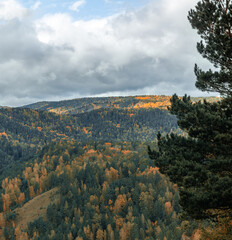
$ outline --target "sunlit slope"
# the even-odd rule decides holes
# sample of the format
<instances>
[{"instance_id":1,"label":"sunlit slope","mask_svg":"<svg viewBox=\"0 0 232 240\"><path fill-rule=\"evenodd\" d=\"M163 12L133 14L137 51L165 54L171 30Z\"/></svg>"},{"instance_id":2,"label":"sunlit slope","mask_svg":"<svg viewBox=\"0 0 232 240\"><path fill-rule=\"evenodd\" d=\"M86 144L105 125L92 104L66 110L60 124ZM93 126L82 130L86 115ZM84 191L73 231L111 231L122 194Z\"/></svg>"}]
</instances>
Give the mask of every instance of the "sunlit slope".
<instances>
[{"instance_id":1,"label":"sunlit slope","mask_svg":"<svg viewBox=\"0 0 232 240\"><path fill-rule=\"evenodd\" d=\"M88 98L83 98L54 102L40 102L25 106L23 106L27 108L44 110L61 114L74 114L88 112L94 110L103 108L110 109L142 109L153 108L166 109L170 104L170 96L158 95L151 95L149 96L139 96L117 97L110 97ZM207 97L206 100L210 102L217 101L221 98L215 97ZM197 97L199 98L192 98L192 101L200 101L205 98Z\"/></svg>"}]
</instances>

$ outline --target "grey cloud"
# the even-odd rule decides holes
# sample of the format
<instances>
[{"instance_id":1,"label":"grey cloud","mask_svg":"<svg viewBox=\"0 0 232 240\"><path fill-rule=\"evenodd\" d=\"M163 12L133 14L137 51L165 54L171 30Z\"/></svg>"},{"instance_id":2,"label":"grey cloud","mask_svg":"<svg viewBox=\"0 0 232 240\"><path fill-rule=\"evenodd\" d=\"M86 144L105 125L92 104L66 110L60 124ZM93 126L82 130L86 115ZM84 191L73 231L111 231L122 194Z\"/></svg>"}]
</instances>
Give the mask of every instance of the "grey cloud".
<instances>
[{"instance_id":1,"label":"grey cloud","mask_svg":"<svg viewBox=\"0 0 232 240\"><path fill-rule=\"evenodd\" d=\"M45 32L55 36L53 42L44 43L38 40L37 33L32 20L12 20L0 25L0 73L0 90L1 98L0 105L11 105L18 106L36 101L95 95L104 95L111 94L126 95L130 93L151 94L172 94L179 89L179 95L184 92L191 93L197 93L194 85L195 79L193 72L193 64L199 60L195 48L197 36L189 27L185 16L186 23L178 18L178 11L169 15L164 9L156 9L160 6L152 1L150 5L136 12L125 13L118 16L106 19L106 27L110 30L102 33L94 32L88 33L88 28L82 35L80 30L70 26L69 34L70 38L61 39L51 26L41 26ZM68 23L63 22L69 27Z\"/></svg>"}]
</instances>

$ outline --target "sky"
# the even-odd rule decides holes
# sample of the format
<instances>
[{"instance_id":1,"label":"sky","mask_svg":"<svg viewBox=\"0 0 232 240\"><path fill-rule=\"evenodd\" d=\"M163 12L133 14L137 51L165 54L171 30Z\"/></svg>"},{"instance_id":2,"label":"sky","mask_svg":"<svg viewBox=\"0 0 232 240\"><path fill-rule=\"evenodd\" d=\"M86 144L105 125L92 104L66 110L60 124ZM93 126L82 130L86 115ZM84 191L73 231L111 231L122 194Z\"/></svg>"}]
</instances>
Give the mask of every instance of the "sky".
<instances>
[{"instance_id":1,"label":"sky","mask_svg":"<svg viewBox=\"0 0 232 240\"><path fill-rule=\"evenodd\" d=\"M187 19L187 12L196 5L197 0L80 0L76 1L68 0L42 0L38 1L28 0L0 0L0 106L19 106L45 100L52 101L84 97L103 96L154 95L172 95L176 93L180 95L187 94L193 96L203 96L207 95L195 88L195 76L193 70L195 63L206 69L210 66L199 54L196 49L196 44L199 39L196 31L192 29Z\"/></svg>"}]
</instances>

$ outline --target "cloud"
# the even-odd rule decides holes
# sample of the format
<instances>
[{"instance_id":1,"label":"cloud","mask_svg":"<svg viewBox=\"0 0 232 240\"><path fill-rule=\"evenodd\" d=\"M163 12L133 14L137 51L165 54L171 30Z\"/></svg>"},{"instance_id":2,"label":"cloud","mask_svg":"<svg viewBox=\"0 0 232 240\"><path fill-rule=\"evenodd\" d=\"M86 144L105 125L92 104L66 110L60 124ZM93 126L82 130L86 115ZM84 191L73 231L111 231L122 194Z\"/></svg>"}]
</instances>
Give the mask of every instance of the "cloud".
<instances>
[{"instance_id":1,"label":"cloud","mask_svg":"<svg viewBox=\"0 0 232 240\"><path fill-rule=\"evenodd\" d=\"M34 10L38 9L41 4L41 3L42 2L38 1L36 2L32 5L31 9Z\"/></svg>"},{"instance_id":2,"label":"cloud","mask_svg":"<svg viewBox=\"0 0 232 240\"><path fill-rule=\"evenodd\" d=\"M0 2L0 20L11 20L16 18L21 19L28 13L27 9L25 8L16 1L14 0L4 0Z\"/></svg>"},{"instance_id":3,"label":"cloud","mask_svg":"<svg viewBox=\"0 0 232 240\"><path fill-rule=\"evenodd\" d=\"M154 1L137 11L121 13L110 17L85 21L81 20L76 21L67 14L54 14L46 15L35 22L31 20L26 21L18 19L10 20L0 25L0 52L0 70L1 74L0 83L0 92L1 96L0 105L9 105L18 106L42 100L52 100L88 96L96 96L142 94L172 94L176 92L180 94L186 94L203 95L194 87L195 79L193 68L195 62L199 62L204 66L208 66L198 55L195 48L198 36L191 28L187 20L187 12L197 1L188 0L164 0Z\"/></svg>"},{"instance_id":4,"label":"cloud","mask_svg":"<svg viewBox=\"0 0 232 240\"><path fill-rule=\"evenodd\" d=\"M81 0L77 1L70 6L69 8L70 10L78 12L80 7L82 6L87 2L84 0Z\"/></svg>"}]
</instances>

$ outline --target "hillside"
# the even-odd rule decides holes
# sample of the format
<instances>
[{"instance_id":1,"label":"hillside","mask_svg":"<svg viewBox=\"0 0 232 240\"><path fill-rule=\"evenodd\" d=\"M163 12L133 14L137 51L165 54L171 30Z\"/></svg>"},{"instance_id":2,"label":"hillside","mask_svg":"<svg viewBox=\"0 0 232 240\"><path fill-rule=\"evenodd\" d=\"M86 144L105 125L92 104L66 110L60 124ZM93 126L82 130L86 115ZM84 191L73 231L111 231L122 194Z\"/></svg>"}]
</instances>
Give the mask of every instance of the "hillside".
<instances>
[{"instance_id":1,"label":"hillside","mask_svg":"<svg viewBox=\"0 0 232 240\"><path fill-rule=\"evenodd\" d=\"M0 235L6 239L95 239L165 239L180 239L183 234L190 235L194 233L194 228L186 228L190 223L183 223L178 219L181 209L178 203L178 194L176 186L172 185L158 170L149 159L146 153L147 149L143 144L132 145L131 143L104 143L83 145L75 142L50 143L38 154L33 162L26 165L17 177L5 178L2 183L0 207L2 213L0 221Z\"/></svg>"},{"instance_id":2,"label":"hillside","mask_svg":"<svg viewBox=\"0 0 232 240\"><path fill-rule=\"evenodd\" d=\"M14 213L16 213L17 218L16 216L15 222L16 228L18 228L22 230L26 230L28 226L29 223L34 221L40 218L46 219L46 215L48 206L51 204L57 204L59 200L59 190L58 188L54 188L37 196L23 205L23 206L16 209L15 209Z\"/></svg>"},{"instance_id":3,"label":"hillside","mask_svg":"<svg viewBox=\"0 0 232 240\"><path fill-rule=\"evenodd\" d=\"M46 111L17 108L2 108L0 111L0 155L1 159L0 164L1 169L9 164L32 155L45 144L52 141L67 140L74 140L82 142L93 141L153 141L156 137L157 132L160 131L164 133L177 130L176 118L168 113L166 110L154 109L134 109L130 110L126 109L100 109L85 113L73 115L63 115L52 113Z\"/></svg>"},{"instance_id":4,"label":"hillside","mask_svg":"<svg viewBox=\"0 0 232 240\"><path fill-rule=\"evenodd\" d=\"M173 132L183 135L177 126L177 119L166 110L169 103L169 97L161 96L140 96L138 97L81 99L56 103L34 104L35 109L27 108L0 108L0 216L0 239L20 240L39 239L63 239L67 240L74 239L82 240L105 239L123 240L130 239L151 239L164 240L197 239L203 234L199 229L199 224L191 220L182 221L180 217L183 213L179 203L179 195L177 186L172 184L165 176L160 173L153 160L149 159L147 151L148 141L153 149L157 149L156 136L159 130L163 135ZM213 230L206 221L203 226L209 233ZM203 101L200 97L194 101ZM209 101L217 101L215 97Z\"/></svg>"},{"instance_id":5,"label":"hillside","mask_svg":"<svg viewBox=\"0 0 232 240\"><path fill-rule=\"evenodd\" d=\"M53 102L40 102L24 106L22 107L27 108L40 110L44 110L61 114L74 114L88 112L98 109L145 109L150 108L167 109L168 106L170 106L170 96L158 95L151 95L147 96L140 96L118 97L110 97L88 98L82 98L70 100L61 101ZM215 97L209 97L205 98L201 97L193 97L192 102L201 101L205 99L210 102L218 101L221 98Z\"/></svg>"}]
</instances>

